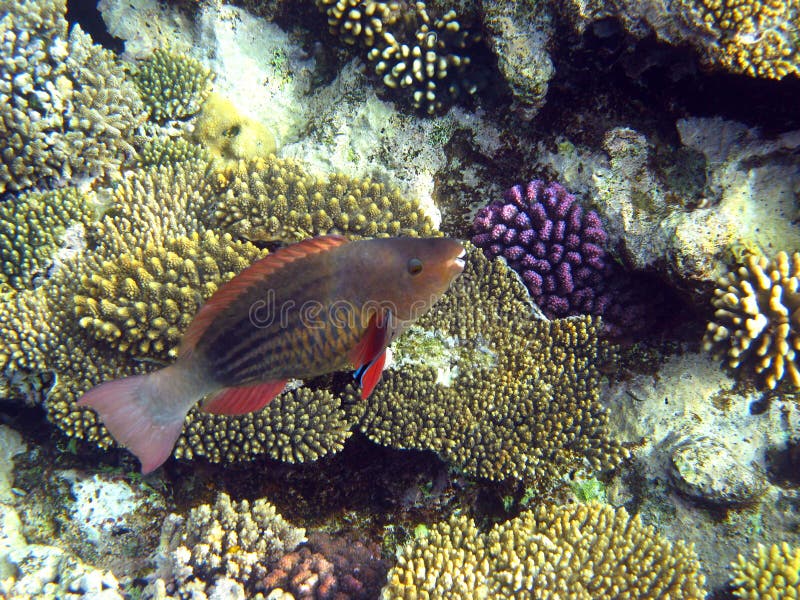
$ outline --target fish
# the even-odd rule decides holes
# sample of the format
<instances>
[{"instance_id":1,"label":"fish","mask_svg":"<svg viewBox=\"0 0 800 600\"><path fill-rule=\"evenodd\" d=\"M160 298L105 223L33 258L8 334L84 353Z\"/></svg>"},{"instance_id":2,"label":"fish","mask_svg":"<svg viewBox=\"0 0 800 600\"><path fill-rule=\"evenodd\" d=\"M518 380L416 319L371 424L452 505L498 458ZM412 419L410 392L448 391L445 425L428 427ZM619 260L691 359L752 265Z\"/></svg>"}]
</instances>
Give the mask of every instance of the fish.
<instances>
[{"instance_id":1,"label":"fish","mask_svg":"<svg viewBox=\"0 0 800 600\"><path fill-rule=\"evenodd\" d=\"M240 415L260 410L282 392L289 379L305 379L354 368L362 399L368 397L378 383L385 364L387 346L413 322L431 308L463 270L467 250L453 238L384 238L352 241L336 234L308 239L279 249L249 266L222 286L201 306L182 337L176 361L160 370L101 383L84 394L76 404L93 409L115 440L139 458L143 475L153 471L166 461L175 446L190 408L201 402L200 409L213 414Z\"/></svg>"}]
</instances>

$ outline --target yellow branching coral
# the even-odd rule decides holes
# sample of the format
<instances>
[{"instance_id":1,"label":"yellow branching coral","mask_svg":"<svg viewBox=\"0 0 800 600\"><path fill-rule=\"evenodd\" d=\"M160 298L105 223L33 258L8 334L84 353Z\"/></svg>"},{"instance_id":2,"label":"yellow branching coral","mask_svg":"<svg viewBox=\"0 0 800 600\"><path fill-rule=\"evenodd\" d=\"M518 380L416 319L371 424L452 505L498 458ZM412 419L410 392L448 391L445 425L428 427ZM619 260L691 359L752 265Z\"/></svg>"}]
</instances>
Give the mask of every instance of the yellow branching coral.
<instances>
[{"instance_id":1,"label":"yellow branching coral","mask_svg":"<svg viewBox=\"0 0 800 600\"><path fill-rule=\"evenodd\" d=\"M416 202L403 198L398 190L369 180L354 179L338 174L323 178L313 177L296 161L272 157L266 160L241 161L225 171L221 181L220 199L215 206L215 217L219 225L236 236L255 241L293 241L328 233L339 233L354 237L376 237L406 235L430 236L434 234L432 223Z\"/></svg>"},{"instance_id":2,"label":"yellow branching coral","mask_svg":"<svg viewBox=\"0 0 800 600\"><path fill-rule=\"evenodd\" d=\"M790 74L800 74L800 34L797 29L800 18L800 0L680 0L684 10L697 16L704 29L715 39L715 43L707 48L711 60L720 64L732 71L758 77L780 79Z\"/></svg>"},{"instance_id":3,"label":"yellow branching coral","mask_svg":"<svg viewBox=\"0 0 800 600\"><path fill-rule=\"evenodd\" d=\"M736 368L745 363L753 365L757 374L761 374L767 387L774 388L786 375L793 386L800 389L800 372L797 361L797 352L800 348L800 253L794 253L791 258L784 252L779 252L773 260L753 255L748 256L744 265L718 280L713 301L716 310L713 321L709 323L704 341L704 347L726 356L731 367Z\"/></svg>"},{"instance_id":4,"label":"yellow branching coral","mask_svg":"<svg viewBox=\"0 0 800 600\"><path fill-rule=\"evenodd\" d=\"M132 77L143 101L149 110L151 120L158 122L191 117L199 111L201 105L208 95L213 81L212 72L195 59L171 49L157 48L152 55L138 64L132 73Z\"/></svg>"},{"instance_id":5,"label":"yellow branching coral","mask_svg":"<svg viewBox=\"0 0 800 600\"><path fill-rule=\"evenodd\" d=\"M236 462L250 460L258 456L267 455L277 460L293 463L314 461L328 454L340 451L351 434L354 421L342 407L341 399L327 390L304 387L282 393L264 409L256 413L236 417L212 415L195 410L191 411L175 450L175 457L188 459L203 457L212 462ZM227 434L218 435L222 430Z\"/></svg>"},{"instance_id":6,"label":"yellow branching coral","mask_svg":"<svg viewBox=\"0 0 800 600\"><path fill-rule=\"evenodd\" d=\"M169 359L177 357L177 349L183 334L203 302L221 285L265 253L249 243L235 242L229 234L221 236L207 230L202 236L195 232L188 236L167 239L162 245L150 243L104 261L99 268L82 275L80 289L74 298L76 315L80 326L90 331L95 338L110 342L121 351L140 357Z\"/></svg>"},{"instance_id":7,"label":"yellow branching coral","mask_svg":"<svg viewBox=\"0 0 800 600\"><path fill-rule=\"evenodd\" d=\"M146 117L143 105L132 83L126 79L123 69L111 52L97 45L76 25L70 30L65 16L67 0L0 0L0 137L4 141L0 156L0 193L6 189L14 191L42 185L52 180L66 180L74 175L91 176L109 173L134 154L130 141L133 131Z\"/></svg>"},{"instance_id":8,"label":"yellow branching coral","mask_svg":"<svg viewBox=\"0 0 800 600\"><path fill-rule=\"evenodd\" d=\"M631 518L625 510L597 503L567 506L540 506L509 521L495 526L487 534L481 534L470 519L461 515L434 526L400 551L397 564L388 574L388 584L382 591L382 598L442 598L456 596L462 598L490 598L588 600L615 598L700 600L705 596L704 579L692 546L679 541L673 544L640 522L638 516Z\"/></svg>"},{"instance_id":9,"label":"yellow branching coral","mask_svg":"<svg viewBox=\"0 0 800 600\"><path fill-rule=\"evenodd\" d=\"M363 432L376 442L400 448L430 449L471 474L496 480L509 477L548 480L585 461L596 469L616 466L627 452L606 435L607 415L598 401L600 376L597 368L609 353L599 339L600 324L587 317L548 321L534 319L527 291L516 275L499 260L491 262L473 248L469 252L466 269L447 293L417 324L428 334L409 333L416 336L409 344L422 348L439 343L449 350L451 363L438 370L426 360L408 362L401 354L399 368L388 370L369 400L353 403L354 410L365 411L359 422Z\"/></svg>"},{"instance_id":10,"label":"yellow branching coral","mask_svg":"<svg viewBox=\"0 0 800 600\"><path fill-rule=\"evenodd\" d=\"M24 193L15 199L0 203L0 285L7 284L17 289L31 287L35 278L44 277L58 250L66 241L64 236L69 228L77 226L86 227L94 220L95 210L92 199L72 187L53 191Z\"/></svg>"},{"instance_id":11,"label":"yellow branching coral","mask_svg":"<svg viewBox=\"0 0 800 600\"><path fill-rule=\"evenodd\" d=\"M739 553L737 560L731 566L733 570L732 584L734 588L733 592L736 597L748 600L800 600L800 547L791 547L785 542L779 545L774 544L768 548L760 544L752 551L747 559Z\"/></svg>"}]
</instances>

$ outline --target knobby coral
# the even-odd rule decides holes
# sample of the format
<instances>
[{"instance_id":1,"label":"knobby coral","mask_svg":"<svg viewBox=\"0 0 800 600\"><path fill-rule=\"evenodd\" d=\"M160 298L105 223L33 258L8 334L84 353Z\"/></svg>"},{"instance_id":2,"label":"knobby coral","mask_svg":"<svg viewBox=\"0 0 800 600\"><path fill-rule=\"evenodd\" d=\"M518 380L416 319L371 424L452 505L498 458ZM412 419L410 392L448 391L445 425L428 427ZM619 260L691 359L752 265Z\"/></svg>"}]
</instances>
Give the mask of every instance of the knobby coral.
<instances>
[{"instance_id":1,"label":"knobby coral","mask_svg":"<svg viewBox=\"0 0 800 600\"><path fill-rule=\"evenodd\" d=\"M743 265L718 280L712 302L715 308L714 320L709 323L704 340L704 347L726 356L730 367L737 368L744 364L752 365L756 373L762 376L767 387L774 388L786 375L794 388L800 388L800 372L797 361L797 352L800 348L800 253L795 253L790 257L784 252L779 252L774 259L749 254Z\"/></svg>"},{"instance_id":2,"label":"knobby coral","mask_svg":"<svg viewBox=\"0 0 800 600\"><path fill-rule=\"evenodd\" d=\"M211 71L194 58L170 49L157 48L151 56L139 63L133 71L132 78L150 115L150 119L157 122L187 118L196 114L209 93L214 79Z\"/></svg>"},{"instance_id":3,"label":"knobby coral","mask_svg":"<svg viewBox=\"0 0 800 600\"><path fill-rule=\"evenodd\" d=\"M0 5L0 44L0 136L5 141L0 157L0 193L6 189L14 191L80 176L109 174L134 153L130 140L133 131L146 117L143 105L132 83L126 79L123 69L112 53L93 43L90 37L75 25L70 31L65 17L66 0L1 0Z\"/></svg>"},{"instance_id":4,"label":"knobby coral","mask_svg":"<svg viewBox=\"0 0 800 600\"><path fill-rule=\"evenodd\" d=\"M779 545L773 544L768 548L760 544L745 558L741 553L731 566L733 570L732 584L734 588L733 592L736 597L748 600L787 600L800 598L800 547L791 547L785 542Z\"/></svg>"},{"instance_id":5,"label":"knobby coral","mask_svg":"<svg viewBox=\"0 0 800 600\"><path fill-rule=\"evenodd\" d=\"M165 598L167 589L176 591L175 598L194 597L215 587L221 588L221 579L241 590L250 590L270 572L272 566L284 555L306 540L304 529L295 527L286 521L266 499L232 501L226 493L219 493L213 505L203 504L192 509L186 518L171 514L165 522L162 538L163 551L160 558L155 580L149 587L149 593Z\"/></svg>"},{"instance_id":6,"label":"knobby coral","mask_svg":"<svg viewBox=\"0 0 800 600\"><path fill-rule=\"evenodd\" d=\"M461 98L475 93L477 86L470 74L472 67L472 55L480 38L476 33L462 27L453 9L436 18L431 16L425 2L354 0L317 0L317 5L326 12L331 31L350 44L360 44L367 49L366 58L373 66L374 72L389 88L401 91L414 108L431 115L443 112Z\"/></svg>"},{"instance_id":7,"label":"knobby coral","mask_svg":"<svg viewBox=\"0 0 800 600\"><path fill-rule=\"evenodd\" d=\"M606 435L607 415L598 401L600 377L598 366L609 356L609 348L599 340L600 323L587 316L551 321L535 319L526 290L517 277L502 261L486 259L479 250L471 248L464 273L455 281L448 294L417 322L424 334L412 338L409 345L423 347L438 342L449 357L438 371L424 356L417 360L400 357L398 367L387 372L371 397L364 402L353 401L354 410L365 411L358 426L375 442L396 447L430 449L471 474L492 479L511 477L548 480L570 467L587 463L594 469L616 466L627 452Z\"/></svg>"},{"instance_id":8,"label":"knobby coral","mask_svg":"<svg viewBox=\"0 0 800 600\"><path fill-rule=\"evenodd\" d=\"M692 546L679 541L672 543L641 522L637 515L631 518L625 510L597 503L567 506L540 506L507 522L496 525L483 535L471 519L461 515L436 525L400 550L397 565L389 572L387 585L382 592L382 598L460 597L465 598L521 598L587 600L602 598L636 598L640 600L662 598L692 600L705 598L704 579Z\"/></svg>"}]
</instances>

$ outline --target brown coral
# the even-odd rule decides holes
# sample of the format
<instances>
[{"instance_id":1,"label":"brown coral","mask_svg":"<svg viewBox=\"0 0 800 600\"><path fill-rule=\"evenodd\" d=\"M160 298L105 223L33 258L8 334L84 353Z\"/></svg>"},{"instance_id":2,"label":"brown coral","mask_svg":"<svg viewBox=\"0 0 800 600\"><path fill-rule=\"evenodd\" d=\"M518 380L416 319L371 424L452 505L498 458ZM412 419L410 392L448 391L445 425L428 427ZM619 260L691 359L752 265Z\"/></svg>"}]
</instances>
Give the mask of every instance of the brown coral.
<instances>
[{"instance_id":1,"label":"brown coral","mask_svg":"<svg viewBox=\"0 0 800 600\"><path fill-rule=\"evenodd\" d=\"M785 542L779 545L774 544L768 548L761 544L754 548L747 558L740 554L735 562L731 565L733 570L732 582L734 589L733 593L738 598L750 600L787 600L800 598L800 547L791 547Z\"/></svg>"}]
</instances>

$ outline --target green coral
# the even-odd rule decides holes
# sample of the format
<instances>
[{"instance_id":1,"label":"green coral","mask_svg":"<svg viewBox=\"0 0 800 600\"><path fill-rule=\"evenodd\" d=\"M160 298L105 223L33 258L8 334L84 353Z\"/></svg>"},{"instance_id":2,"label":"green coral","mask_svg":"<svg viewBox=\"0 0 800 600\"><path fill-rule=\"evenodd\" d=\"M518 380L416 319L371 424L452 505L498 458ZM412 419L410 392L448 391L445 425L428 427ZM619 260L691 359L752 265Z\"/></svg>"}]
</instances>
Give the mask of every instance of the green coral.
<instances>
[{"instance_id":1,"label":"green coral","mask_svg":"<svg viewBox=\"0 0 800 600\"><path fill-rule=\"evenodd\" d=\"M0 191L14 191L80 176L109 175L134 153L130 140L134 129L145 120L146 113L133 84L125 78L124 70L112 53L97 45L76 25L70 30L65 18L66 0L0 0L0 38L2 45L0 56L0 136L4 141L0 159Z\"/></svg>"},{"instance_id":2,"label":"green coral","mask_svg":"<svg viewBox=\"0 0 800 600\"><path fill-rule=\"evenodd\" d=\"M608 356L608 350L599 339L600 323L587 317L548 321L534 319L526 288L501 260L491 262L471 247L464 272L454 283L448 293L416 323L420 328L433 332L438 338L455 340L448 377L431 365L408 363L387 371L372 396L363 402L353 401L354 410L364 411L358 427L374 441L392 447L430 449L470 474L491 479L516 478L549 480L586 461L595 469L614 467L628 453L607 435L607 416L599 401L599 364Z\"/></svg>"},{"instance_id":3,"label":"green coral","mask_svg":"<svg viewBox=\"0 0 800 600\"><path fill-rule=\"evenodd\" d=\"M485 534L481 533L470 518L459 516L430 527L426 536L415 539L399 551L397 565L389 572L388 583L382 591L382 598L494 598L594 600L598 598L635 598L641 600L663 598L699 600L705 597L704 578L692 546L679 541L672 544L636 517L631 518L624 508L617 509L597 503L567 506L541 506L505 523L496 525Z\"/></svg>"},{"instance_id":4,"label":"green coral","mask_svg":"<svg viewBox=\"0 0 800 600\"><path fill-rule=\"evenodd\" d=\"M775 543L768 548L761 544L754 548L747 559L741 553L731 566L733 571L732 578L733 593L735 597L750 600L787 600L800 598L800 547L791 547L785 542L779 545Z\"/></svg>"},{"instance_id":5,"label":"green coral","mask_svg":"<svg viewBox=\"0 0 800 600\"><path fill-rule=\"evenodd\" d=\"M206 148L181 137L171 137L154 135L137 139L137 167L144 168L155 166L165 166L188 161L208 161L210 157Z\"/></svg>"},{"instance_id":6,"label":"green coral","mask_svg":"<svg viewBox=\"0 0 800 600\"><path fill-rule=\"evenodd\" d=\"M359 180L335 173L326 178L311 176L298 162L272 157L266 160L241 161L226 170L221 182L220 198L215 207L215 218L218 225L236 236L255 241L296 241L308 237L329 233L339 233L355 237L376 237L405 235L428 236L435 234L431 220L414 201L404 198L398 190L369 180Z\"/></svg>"},{"instance_id":7,"label":"green coral","mask_svg":"<svg viewBox=\"0 0 800 600\"><path fill-rule=\"evenodd\" d=\"M387 87L402 92L404 98L416 109L430 115L445 112L455 101L475 93L477 86L470 76L473 71L472 56L480 36L461 25L454 10L447 11L438 18L431 16L425 2L354 0L317 0L317 6L326 13L331 31L348 44L359 44L366 48L366 57L375 73Z\"/></svg>"},{"instance_id":8,"label":"green coral","mask_svg":"<svg viewBox=\"0 0 800 600\"><path fill-rule=\"evenodd\" d=\"M157 48L150 57L140 62L134 70L131 77L149 111L151 120L161 123L169 120L186 119L198 113L202 104L210 92L213 81L213 76L211 71L194 58L167 48Z\"/></svg>"},{"instance_id":9,"label":"green coral","mask_svg":"<svg viewBox=\"0 0 800 600\"><path fill-rule=\"evenodd\" d=\"M57 252L65 244L65 235L71 227L86 227L96 218L92 199L75 188L69 187L53 191L25 193L12 200L0 203L0 287L5 284L17 289L31 287L35 279L44 277Z\"/></svg>"}]
</instances>

